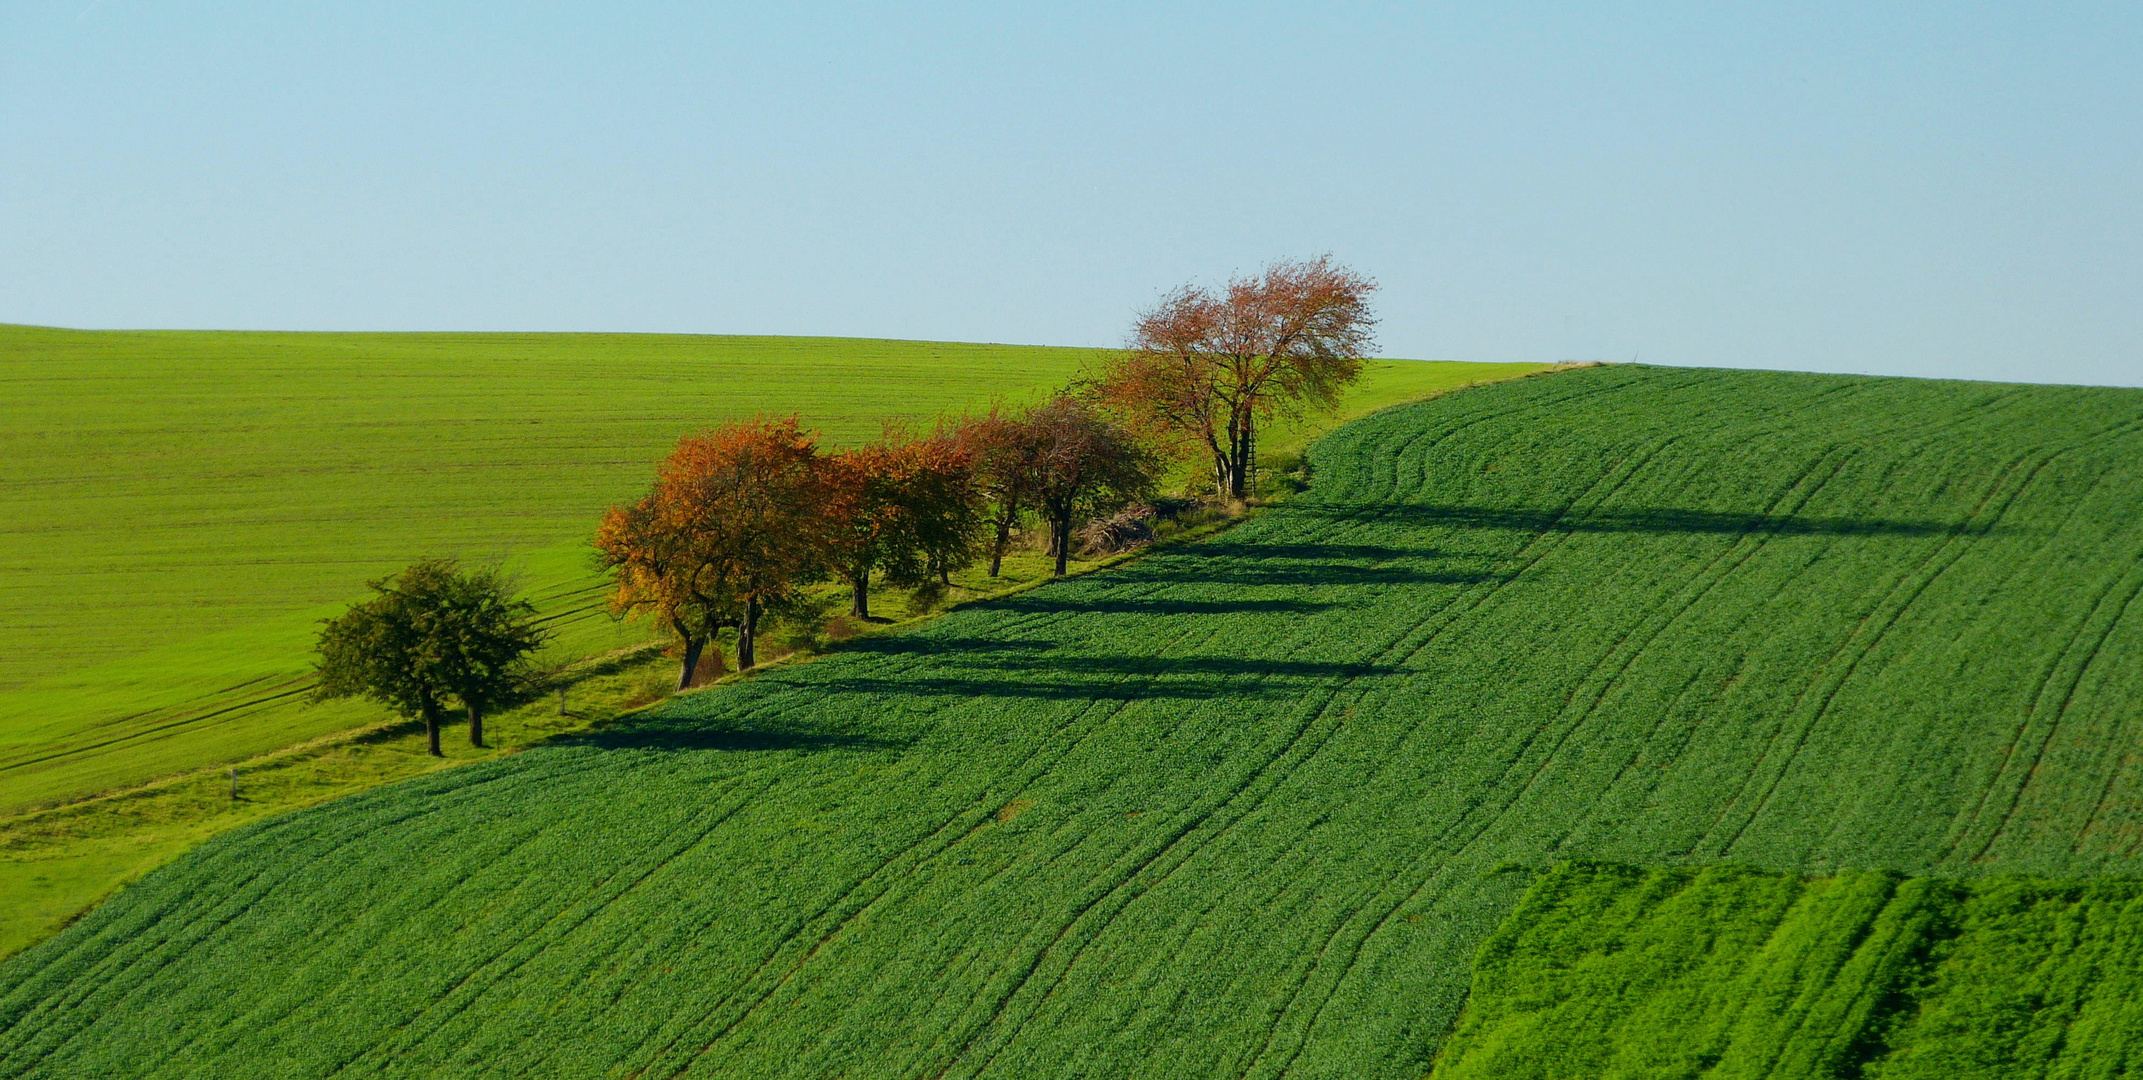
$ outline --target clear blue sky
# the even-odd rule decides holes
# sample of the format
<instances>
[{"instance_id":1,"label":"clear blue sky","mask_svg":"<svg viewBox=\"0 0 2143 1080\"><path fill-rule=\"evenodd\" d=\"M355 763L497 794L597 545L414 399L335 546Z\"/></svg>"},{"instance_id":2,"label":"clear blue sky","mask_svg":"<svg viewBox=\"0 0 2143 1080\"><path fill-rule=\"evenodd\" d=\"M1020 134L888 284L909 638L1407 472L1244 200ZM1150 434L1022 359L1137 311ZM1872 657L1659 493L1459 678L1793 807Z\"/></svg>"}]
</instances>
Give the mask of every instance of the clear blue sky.
<instances>
[{"instance_id":1,"label":"clear blue sky","mask_svg":"<svg viewBox=\"0 0 2143 1080\"><path fill-rule=\"evenodd\" d=\"M1385 354L1456 359L1603 359L2143 385L2143 4L1179 5L164 4L126 0L0 1L0 321L91 327L622 330L851 335L1069 344L1118 344L1132 313L1170 286L1324 251L1380 280Z\"/></svg>"}]
</instances>

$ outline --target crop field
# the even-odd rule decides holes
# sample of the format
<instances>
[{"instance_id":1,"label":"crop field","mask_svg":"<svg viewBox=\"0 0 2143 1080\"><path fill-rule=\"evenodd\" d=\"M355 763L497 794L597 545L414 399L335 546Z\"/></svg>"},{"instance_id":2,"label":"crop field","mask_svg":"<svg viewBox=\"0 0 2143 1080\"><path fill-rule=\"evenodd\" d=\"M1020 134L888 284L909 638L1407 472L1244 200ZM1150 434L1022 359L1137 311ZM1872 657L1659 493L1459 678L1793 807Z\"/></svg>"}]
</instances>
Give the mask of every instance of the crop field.
<instances>
[{"instance_id":1,"label":"crop field","mask_svg":"<svg viewBox=\"0 0 2143 1080\"><path fill-rule=\"evenodd\" d=\"M989 604L739 684L687 695L603 732L402 782L225 833L140 881L57 936L0 963L0 1076L1424 1077L1474 988L1472 961L1548 867L1578 859L1652 868L1733 864L1798 879L1694 877L1774 909L1908 875L1960 882L1950 918L2001 920L2003 881L2143 876L2143 514L2143 392L1610 366L1503 383L1377 414L1316 443L1312 489L1214 539ZM1998 928L1933 967L1963 989L1929 995L1907 1048L2017 1005L1999 994L1969 1001L1974 965L2015 966ZM2116 885L2068 902L2085 924L2129 930ZM2031 1013L2074 1038L2087 1014Z\"/></svg>"},{"instance_id":2,"label":"crop field","mask_svg":"<svg viewBox=\"0 0 2143 1080\"><path fill-rule=\"evenodd\" d=\"M1821 1078L1848 1075L1880 1080L2039 1080L2050 1077L2110 1077L2132 1072L2143 1037L2143 881L2117 878L2072 883L2009 876L1956 881L1867 870L1814 881L1734 867L1642 869L1611 864L1564 864L1539 879L1478 956L1468 1007L1433 1074L1438 1080L1684 1077Z\"/></svg>"},{"instance_id":3,"label":"crop field","mask_svg":"<svg viewBox=\"0 0 2143 1080\"><path fill-rule=\"evenodd\" d=\"M679 435L741 415L800 412L835 444L874 436L887 417L923 418L1058 387L1095 354L1090 350L863 340L635 335L135 333L0 327L0 610L0 813L235 759L380 719L378 710L358 703L301 706L317 622L363 592L363 583L431 553L507 562L561 632L558 652L581 655L640 639L602 616L585 544L603 507L635 496ZM1379 363L1346 409L1357 412L1532 366Z\"/></svg>"}]
</instances>

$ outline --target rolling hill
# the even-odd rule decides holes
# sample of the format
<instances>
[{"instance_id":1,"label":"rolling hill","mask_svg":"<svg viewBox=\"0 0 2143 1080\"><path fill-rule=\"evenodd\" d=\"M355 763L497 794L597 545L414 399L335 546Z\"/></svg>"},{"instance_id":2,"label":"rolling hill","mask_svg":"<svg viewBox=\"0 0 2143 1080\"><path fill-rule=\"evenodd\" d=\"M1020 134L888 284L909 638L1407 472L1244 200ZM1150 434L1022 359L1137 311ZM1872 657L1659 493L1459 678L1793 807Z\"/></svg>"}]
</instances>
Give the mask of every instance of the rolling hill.
<instances>
[{"instance_id":1,"label":"rolling hill","mask_svg":"<svg viewBox=\"0 0 2143 1080\"><path fill-rule=\"evenodd\" d=\"M363 593L363 583L431 553L507 562L560 633L555 652L578 656L641 640L604 617L585 542L603 507L634 496L679 435L752 413L800 413L833 444L869 439L889 417L921 418L1039 394L1066 382L1094 350L873 340L606 334L372 334L80 331L0 326L0 595L0 813L249 756L382 718L376 706L302 704L317 621ZM1351 414L1534 366L1377 362L1344 410Z\"/></svg>"},{"instance_id":2,"label":"rolling hill","mask_svg":"<svg viewBox=\"0 0 2143 1080\"><path fill-rule=\"evenodd\" d=\"M668 704L608 731L378 789L226 833L139 882L58 936L0 964L0 1076L900 1076L1419 1077L1430 1071L1474 986L1472 961L1516 909L1554 865L1581 858L1651 869L1732 865L1785 880L1877 874L1956 881L2133 877L2143 870L2143 715L2143 392L1614 366L1500 384L1377 414L1318 442L1311 491L1213 540L949 615L924 628ZM1816 1076L1872 1057L1873 1047L1798 1071L1782 1058L1749 1075Z\"/></svg>"}]
</instances>

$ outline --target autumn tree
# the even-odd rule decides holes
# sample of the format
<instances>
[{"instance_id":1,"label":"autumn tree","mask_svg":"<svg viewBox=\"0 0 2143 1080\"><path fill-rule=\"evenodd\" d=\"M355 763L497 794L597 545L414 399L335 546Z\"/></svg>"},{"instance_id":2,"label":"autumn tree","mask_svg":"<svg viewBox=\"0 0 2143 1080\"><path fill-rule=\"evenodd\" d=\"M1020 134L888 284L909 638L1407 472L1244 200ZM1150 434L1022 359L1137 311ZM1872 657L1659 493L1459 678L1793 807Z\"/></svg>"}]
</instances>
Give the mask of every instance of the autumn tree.
<instances>
[{"instance_id":1,"label":"autumn tree","mask_svg":"<svg viewBox=\"0 0 2143 1080\"><path fill-rule=\"evenodd\" d=\"M1083 399L1062 393L1031 411L1024 420L1033 427L1037 450L1033 498L1051 528L1050 541L1057 577L1066 574L1074 521L1083 516L1110 511L1151 494L1160 472L1154 455L1131 433Z\"/></svg>"},{"instance_id":2,"label":"autumn tree","mask_svg":"<svg viewBox=\"0 0 2143 1080\"><path fill-rule=\"evenodd\" d=\"M908 463L902 447L883 441L831 454L823 464L829 495L827 558L850 587L852 617L870 619L868 588L871 572L882 563L900 556L907 546L900 493Z\"/></svg>"},{"instance_id":3,"label":"autumn tree","mask_svg":"<svg viewBox=\"0 0 2143 1080\"><path fill-rule=\"evenodd\" d=\"M326 622L318 646L320 657L316 701L362 695L425 722L429 753L439 757L442 713L450 702L458 703L468 718L471 745L484 747L483 719L487 712L516 698L528 683L525 658L546 639L528 603L512 598L505 578L492 569L463 570L451 559L427 559L394 576L369 583L377 596Z\"/></svg>"},{"instance_id":4,"label":"autumn tree","mask_svg":"<svg viewBox=\"0 0 2143 1080\"><path fill-rule=\"evenodd\" d=\"M1217 493L1238 499L1247 495L1259 425L1276 417L1335 405L1343 389L1361 374L1362 360L1372 348L1375 320L1367 304L1375 283L1324 258L1274 263L1257 276L1232 279L1222 294L1184 285L1137 319L1130 347L1107 364L1097 384L1102 400L1211 460Z\"/></svg>"},{"instance_id":5,"label":"autumn tree","mask_svg":"<svg viewBox=\"0 0 2143 1080\"><path fill-rule=\"evenodd\" d=\"M741 670L755 665L755 638L768 607L787 600L822 571L826 541L826 489L815 439L792 418L734 423L682 441L659 469L653 491L633 506L611 508L594 539L603 564L615 574L614 610L626 616L643 615L657 619L678 638L683 658L679 689L689 686L703 650L722 627L738 631L737 664Z\"/></svg>"},{"instance_id":6,"label":"autumn tree","mask_svg":"<svg viewBox=\"0 0 2143 1080\"><path fill-rule=\"evenodd\" d=\"M828 456L824 461L829 497L828 557L851 589L851 615L870 619L868 588L873 571L883 571L888 583L911 587L949 576L950 571L973 560L982 524L982 505L974 484L970 454L948 431L922 440L891 426L879 441Z\"/></svg>"},{"instance_id":7,"label":"autumn tree","mask_svg":"<svg viewBox=\"0 0 2143 1080\"><path fill-rule=\"evenodd\" d=\"M989 546L988 576L997 578L1012 535L1027 515L1035 510L1043 443L1040 432L1027 415L994 406L987 414L964 421L957 431L958 442L970 457L974 486L989 502L989 526L993 534Z\"/></svg>"},{"instance_id":8,"label":"autumn tree","mask_svg":"<svg viewBox=\"0 0 2143 1080\"><path fill-rule=\"evenodd\" d=\"M917 441L916 463L904 493L904 504L908 511L915 558L888 567L887 580L898 587L916 587L932 580L948 585L951 573L972 564L980 555L987 521L984 495L978 486L973 455L961 441L957 427L941 423L932 436Z\"/></svg>"}]
</instances>

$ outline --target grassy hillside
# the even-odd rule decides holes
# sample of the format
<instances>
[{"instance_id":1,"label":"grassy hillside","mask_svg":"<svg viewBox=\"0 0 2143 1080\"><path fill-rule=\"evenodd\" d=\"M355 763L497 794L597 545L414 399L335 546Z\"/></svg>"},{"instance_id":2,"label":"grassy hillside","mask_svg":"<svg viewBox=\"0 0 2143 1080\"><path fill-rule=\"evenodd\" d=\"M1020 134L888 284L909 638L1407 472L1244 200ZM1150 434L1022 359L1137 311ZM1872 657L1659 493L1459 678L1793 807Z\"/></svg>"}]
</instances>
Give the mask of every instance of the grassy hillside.
<instances>
[{"instance_id":1,"label":"grassy hillside","mask_svg":"<svg viewBox=\"0 0 2143 1080\"><path fill-rule=\"evenodd\" d=\"M2134 755L2143 689L2143 392L1605 367L1503 384L1380 414L1321 441L1312 492L1214 540L989 605L734 687L684 696L628 727L386 787L227 833L149 876L55 938L0 963L0 1075L532 1075L1421 1077L1466 998L1475 952L1543 867L1573 857L1655 866L1737 862L1774 873L2086 876L2143 872L2143 762Z\"/></svg>"},{"instance_id":2,"label":"grassy hillside","mask_svg":"<svg viewBox=\"0 0 2143 1080\"><path fill-rule=\"evenodd\" d=\"M358 702L307 708L298 703L317 621L362 592L363 582L433 553L508 561L561 631L560 653L586 653L637 639L600 614L584 542L603 506L632 497L679 435L740 415L799 412L835 443L871 437L888 416L927 417L1003 397L1018 400L1060 385L1094 355L1090 350L863 340L635 335L135 333L0 327L0 603L0 812L250 755L379 718ZM1483 366L1379 363L1349 408L1357 412L1493 373Z\"/></svg>"},{"instance_id":3,"label":"grassy hillside","mask_svg":"<svg viewBox=\"0 0 2143 1080\"><path fill-rule=\"evenodd\" d=\"M2143 882L2128 879L2064 882L2010 876L1957 881L1866 871L1811 881L1736 867L1644 870L1609 864L1567 864L1541 878L1480 953L1465 1015L1432 1075L1439 1080L1595 1080L1656 1077L1787 1078L1867 1077L1871 1080L2041 1080L2052 1077L2112 1077L2130 1073L2143 1042Z\"/></svg>"}]
</instances>

